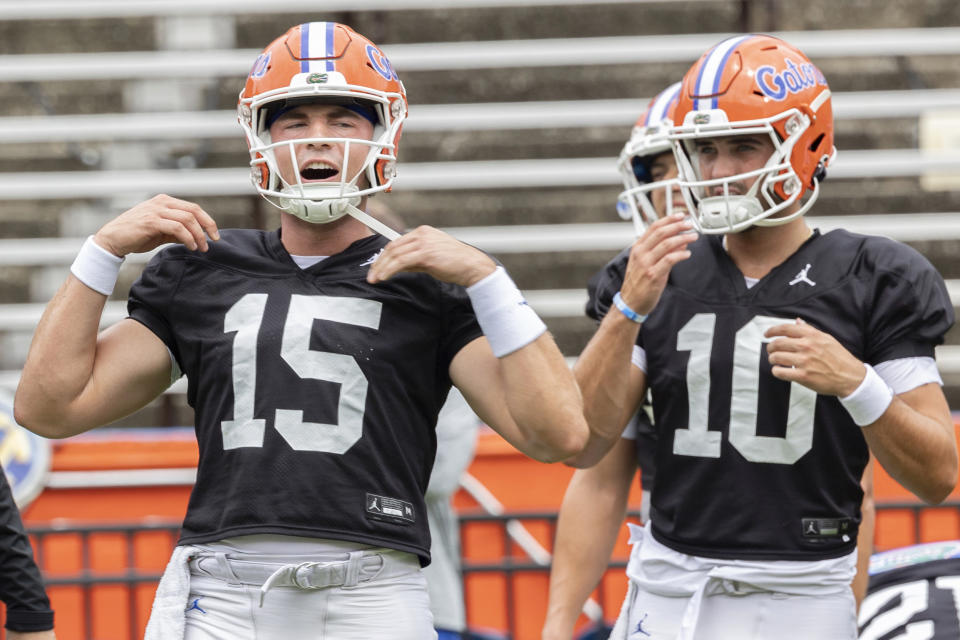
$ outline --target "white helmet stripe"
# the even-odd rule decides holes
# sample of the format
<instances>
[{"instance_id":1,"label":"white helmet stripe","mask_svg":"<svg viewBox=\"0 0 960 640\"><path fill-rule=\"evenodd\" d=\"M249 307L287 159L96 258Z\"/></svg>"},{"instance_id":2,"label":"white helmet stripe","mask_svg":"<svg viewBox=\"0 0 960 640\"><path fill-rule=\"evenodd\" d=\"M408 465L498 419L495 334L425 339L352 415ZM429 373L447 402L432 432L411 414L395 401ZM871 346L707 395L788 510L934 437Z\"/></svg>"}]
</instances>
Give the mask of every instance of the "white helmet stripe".
<instances>
[{"instance_id":1,"label":"white helmet stripe","mask_svg":"<svg viewBox=\"0 0 960 640\"><path fill-rule=\"evenodd\" d=\"M653 104L649 110L644 125L648 127L652 123L658 123L667 117L667 113L670 106L676 99L682 82L677 82L664 90L657 96Z\"/></svg>"},{"instance_id":2,"label":"white helmet stripe","mask_svg":"<svg viewBox=\"0 0 960 640\"><path fill-rule=\"evenodd\" d=\"M694 110L699 111L714 109L718 108L718 101L715 95L719 90L719 83L731 52L742 42L753 36L749 35L743 35L730 38L718 44L706 57L701 65L695 88L696 96L714 96L696 99L694 103Z\"/></svg>"},{"instance_id":3,"label":"white helmet stripe","mask_svg":"<svg viewBox=\"0 0 960 640\"><path fill-rule=\"evenodd\" d=\"M334 31L335 23L329 22L311 22L303 25L301 32L301 73L334 71L333 61L329 58L333 55L334 45ZM320 60L313 60L309 58L327 58Z\"/></svg>"}]
</instances>

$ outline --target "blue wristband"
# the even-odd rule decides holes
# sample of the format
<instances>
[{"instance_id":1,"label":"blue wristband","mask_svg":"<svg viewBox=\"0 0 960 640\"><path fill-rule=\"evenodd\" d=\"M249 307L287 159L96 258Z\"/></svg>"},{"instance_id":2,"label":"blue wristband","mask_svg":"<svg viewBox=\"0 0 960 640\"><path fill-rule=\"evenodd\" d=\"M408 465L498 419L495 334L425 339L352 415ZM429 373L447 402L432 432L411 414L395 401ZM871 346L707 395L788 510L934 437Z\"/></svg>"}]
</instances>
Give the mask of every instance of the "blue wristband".
<instances>
[{"instance_id":1,"label":"blue wristband","mask_svg":"<svg viewBox=\"0 0 960 640\"><path fill-rule=\"evenodd\" d=\"M639 324L644 322L647 319L648 315L640 314L631 309L623 300L619 291L613 296L613 303L623 314L625 316L632 321Z\"/></svg>"}]
</instances>

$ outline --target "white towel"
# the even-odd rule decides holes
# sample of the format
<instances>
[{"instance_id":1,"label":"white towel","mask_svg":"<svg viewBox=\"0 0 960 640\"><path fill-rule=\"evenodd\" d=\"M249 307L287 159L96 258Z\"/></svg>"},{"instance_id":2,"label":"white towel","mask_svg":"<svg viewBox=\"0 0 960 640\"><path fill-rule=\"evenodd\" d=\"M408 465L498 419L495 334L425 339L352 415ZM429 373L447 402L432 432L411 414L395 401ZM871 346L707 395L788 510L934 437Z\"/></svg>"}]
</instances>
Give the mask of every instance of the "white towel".
<instances>
[{"instance_id":1,"label":"white towel","mask_svg":"<svg viewBox=\"0 0 960 640\"><path fill-rule=\"evenodd\" d=\"M185 623L185 616L190 590L190 571L188 563L192 555L199 553L200 549L190 546L176 546L159 584L152 607L151 615L146 628L144 640L180 640L184 639Z\"/></svg>"}]
</instances>

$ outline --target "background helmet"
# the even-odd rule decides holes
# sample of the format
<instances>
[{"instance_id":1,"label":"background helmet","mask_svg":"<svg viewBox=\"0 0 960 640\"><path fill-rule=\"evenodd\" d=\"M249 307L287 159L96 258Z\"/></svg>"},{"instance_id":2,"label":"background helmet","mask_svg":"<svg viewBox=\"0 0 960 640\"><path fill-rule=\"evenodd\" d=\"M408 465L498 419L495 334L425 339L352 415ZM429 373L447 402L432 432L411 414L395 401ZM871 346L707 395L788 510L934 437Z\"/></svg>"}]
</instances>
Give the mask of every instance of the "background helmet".
<instances>
[{"instance_id":1,"label":"background helmet","mask_svg":"<svg viewBox=\"0 0 960 640\"><path fill-rule=\"evenodd\" d=\"M376 45L346 25L328 22L313 22L295 26L265 48L254 63L238 101L238 119L248 141L252 181L258 192L275 206L310 222L330 222L355 209L363 196L390 190L396 174L396 154L403 122L407 114L407 100L403 86L388 60ZM337 103L366 114L375 123L372 141L338 138L308 138L272 143L269 131L270 121L282 110L307 102ZM303 183L298 176L296 184L288 184L279 176L276 153L295 153L295 145L318 142L344 144L343 170L339 182ZM345 175L349 154L365 153L366 159L360 172L353 176ZM361 176L366 176L368 185L361 189L357 184Z\"/></svg>"},{"instance_id":2,"label":"background helmet","mask_svg":"<svg viewBox=\"0 0 960 640\"><path fill-rule=\"evenodd\" d=\"M684 76L675 115L679 123L671 131L683 195L700 231L706 233L728 233L740 231L754 225L769 226L785 223L806 212L816 199L828 165L835 157L831 93L823 75L802 52L780 39L765 35L741 35L724 40L706 52ZM763 169L707 182L700 174L694 139L739 135L769 135L775 150ZM755 177L756 181L747 194L733 195L726 191L727 184ZM785 216L775 216L797 203L800 209ZM718 186L724 189L723 195L710 195Z\"/></svg>"},{"instance_id":3,"label":"background helmet","mask_svg":"<svg viewBox=\"0 0 960 640\"><path fill-rule=\"evenodd\" d=\"M677 81L652 99L634 126L630 138L621 151L617 164L625 190L618 196L617 211L623 219L632 219L638 236L646 227L660 217L648 195L656 189L666 189L666 215L670 214L672 206L671 189L678 183L675 178L654 181L650 171L650 162L657 156L665 152L672 152L672 146L668 135L672 126L676 103L681 83Z\"/></svg>"}]
</instances>

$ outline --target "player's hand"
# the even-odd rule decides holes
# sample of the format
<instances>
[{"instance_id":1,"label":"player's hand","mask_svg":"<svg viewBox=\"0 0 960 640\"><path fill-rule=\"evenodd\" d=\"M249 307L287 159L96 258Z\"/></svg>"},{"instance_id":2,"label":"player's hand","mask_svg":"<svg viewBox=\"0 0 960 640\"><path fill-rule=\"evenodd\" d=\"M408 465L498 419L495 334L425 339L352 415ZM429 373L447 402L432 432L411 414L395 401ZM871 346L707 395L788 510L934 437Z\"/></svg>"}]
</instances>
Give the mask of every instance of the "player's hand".
<instances>
[{"instance_id":1,"label":"player's hand","mask_svg":"<svg viewBox=\"0 0 960 640\"><path fill-rule=\"evenodd\" d=\"M7 640L56 640L56 638L53 630L28 632L7 630L6 635Z\"/></svg>"},{"instance_id":2,"label":"player's hand","mask_svg":"<svg viewBox=\"0 0 960 640\"><path fill-rule=\"evenodd\" d=\"M207 237L213 240L219 240L219 231L212 217L196 204L161 194L138 204L105 225L95 234L94 241L102 248L120 257L133 253L147 252L163 244L174 242L182 244L192 250L206 251L209 247Z\"/></svg>"},{"instance_id":3,"label":"player's hand","mask_svg":"<svg viewBox=\"0 0 960 640\"><path fill-rule=\"evenodd\" d=\"M429 226L421 226L388 243L383 251L370 268L367 275L367 282L374 283L384 281L401 272L424 272L439 280L468 287L495 271L496 265L492 259L482 252L459 241L447 234Z\"/></svg>"},{"instance_id":4,"label":"player's hand","mask_svg":"<svg viewBox=\"0 0 960 640\"><path fill-rule=\"evenodd\" d=\"M774 339L767 345L768 358L772 368L772 374L778 379L797 382L823 395L844 397L855 391L865 377L866 371L864 364L843 347L833 336L817 329L797 318L797 321L772 327L765 332L765 337Z\"/></svg>"},{"instance_id":5,"label":"player's hand","mask_svg":"<svg viewBox=\"0 0 960 640\"><path fill-rule=\"evenodd\" d=\"M621 287L621 297L628 306L638 313L645 315L651 312L659 300L665 287L670 271L675 264L690 257L691 253L686 247L698 238L698 234L691 231L694 227L682 212L659 219L649 226L643 235L636 241L631 249L623 283Z\"/></svg>"}]
</instances>

